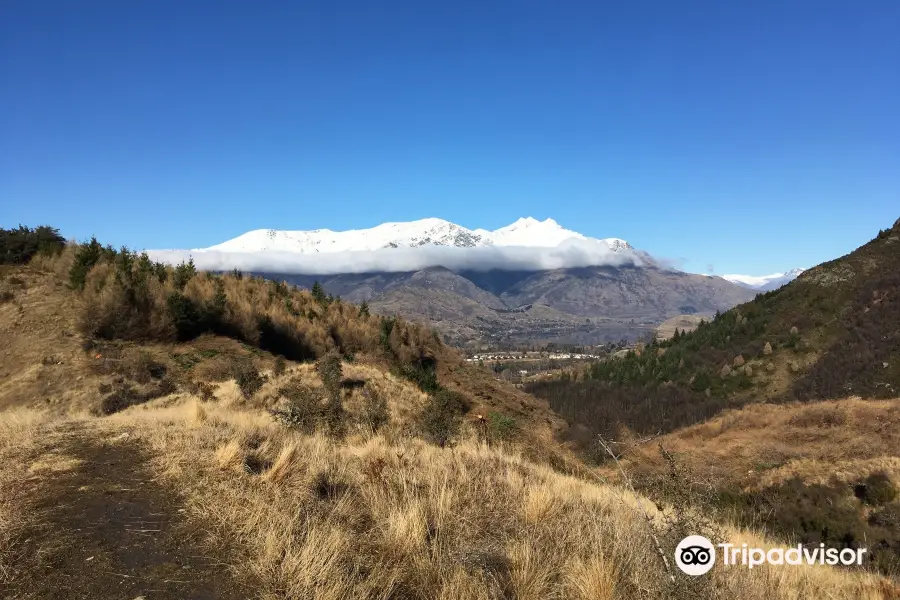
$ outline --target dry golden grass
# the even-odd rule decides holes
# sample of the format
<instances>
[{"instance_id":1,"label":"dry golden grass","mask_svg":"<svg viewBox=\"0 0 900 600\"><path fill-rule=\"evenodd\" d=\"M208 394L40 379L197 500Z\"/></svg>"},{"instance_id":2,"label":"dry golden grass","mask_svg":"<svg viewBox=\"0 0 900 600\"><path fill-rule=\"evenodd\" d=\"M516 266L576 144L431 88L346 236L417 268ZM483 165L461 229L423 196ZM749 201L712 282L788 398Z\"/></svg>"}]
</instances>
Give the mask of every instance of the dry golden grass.
<instances>
[{"instance_id":1,"label":"dry golden grass","mask_svg":"<svg viewBox=\"0 0 900 600\"><path fill-rule=\"evenodd\" d=\"M73 467L72 459L58 454L39 455L38 450L46 444L45 433L54 422L46 411L42 412L20 408L0 412L0 584L6 583L13 576L16 563L18 538L34 518L29 509L29 500L26 496L24 483L28 480L51 475L55 471Z\"/></svg>"},{"instance_id":2,"label":"dry golden grass","mask_svg":"<svg viewBox=\"0 0 900 600\"><path fill-rule=\"evenodd\" d=\"M653 505L618 488L586 482L531 463L518 454L468 440L451 450L442 450L415 439L356 434L339 444L321 435L300 436L277 425L263 412L205 404L200 414L195 401L175 405L135 407L103 421L114 431L127 430L152 449L157 472L184 492L190 516L214 526L212 543L225 543L242 548L232 567L259 580L262 598L502 598L667 598L672 592L636 504L653 513ZM767 567L755 569L715 569L700 597L721 598L887 598L878 577L821 567ZM767 542L746 532L729 530L730 540L752 539L765 547ZM265 466L259 471L247 470L248 457Z\"/></svg>"},{"instance_id":3,"label":"dry golden grass","mask_svg":"<svg viewBox=\"0 0 900 600\"><path fill-rule=\"evenodd\" d=\"M746 489L755 489L778 483L795 476L809 483L842 484L861 479L873 472L883 470L900 483L900 400L868 401L851 398L842 400L805 404L778 405L758 404L725 413L706 422L674 432L638 449L637 455L631 457L632 468L662 471L668 467L655 449L657 441L683 461L699 479L720 483L728 482Z\"/></svg>"},{"instance_id":4,"label":"dry golden grass","mask_svg":"<svg viewBox=\"0 0 900 600\"><path fill-rule=\"evenodd\" d=\"M278 403L277 389L292 378L312 387L321 385L312 365L292 363L247 400L230 377L228 362L238 354L269 370L273 357L249 352L236 341L207 336L186 344L118 345L100 360L84 354L73 334L79 302L57 282L71 256L65 253L55 262L38 264L56 275L30 270L22 307L0 305L0 323L14 333L5 350L0 405L45 406L61 419L82 413L97 400L97 386L149 359L160 361L189 381L216 381L213 402L202 402L182 391L93 422L83 435L103 435L109 443L136 436L152 453L157 474L185 496L190 517L211 528L209 543L236 549L232 569L259 581L262 598L665 598L674 596L638 507L659 519L653 504L618 487L593 483L554 438L566 425L541 402L453 359L447 348L438 363L441 384L469 396L476 414L497 410L515 418L520 433L513 444L490 446L479 443L479 424L466 422L460 444L444 451L414 437L413 424L427 397L407 381L390 374L374 357L357 354L358 362L344 364L344 379L364 381L387 399L392 419L377 435L353 426L341 444L320 434L302 435L284 429L266 410ZM0 578L10 575L17 534L29 516L18 482L26 478L52 477L53 470L73 466L64 456L38 452L46 443L43 413L0 413L0 555ZM716 570L696 598L880 598L883 579L826 568L770 567L752 570ZM305 339L317 352L332 347L331 327L348 346L377 344L377 319L358 319L351 305L318 306L305 292L290 293L294 305L315 317L297 319L268 283L224 278L234 322L260 309ZM795 409L799 417L752 413L759 441L779 427L799 436L788 440L791 448L809 441L816 452L790 464L809 473L836 457L827 453L828 436L843 428L821 426L843 417ZM859 436L883 422L878 441L865 444L873 466L887 456L878 450L896 443L896 413L887 407L852 405L844 420ZM740 436L753 426L739 420L716 429L691 428L666 440L685 448L716 439L738 457L731 468L757 458L741 447L754 439ZM407 325L396 326L389 342L403 361L429 348L428 331ZM207 300L215 290L212 281L200 275L188 283L187 295ZM362 401L359 389L345 389L344 402L352 421ZM189 367L191 355L215 355ZM728 530L732 542L753 533ZM102 307L116 299L87 298ZM61 364L42 360L48 355L61 357ZM565 469L582 475L581 479L559 473Z\"/></svg>"}]
</instances>

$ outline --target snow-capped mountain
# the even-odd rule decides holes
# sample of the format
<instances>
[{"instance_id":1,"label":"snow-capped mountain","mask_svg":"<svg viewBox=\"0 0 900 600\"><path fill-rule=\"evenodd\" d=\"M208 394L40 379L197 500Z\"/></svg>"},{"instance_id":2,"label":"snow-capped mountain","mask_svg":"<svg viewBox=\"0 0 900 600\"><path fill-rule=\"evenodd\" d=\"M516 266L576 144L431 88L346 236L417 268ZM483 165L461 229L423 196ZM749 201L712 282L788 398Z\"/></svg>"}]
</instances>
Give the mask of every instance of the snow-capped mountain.
<instances>
[{"instance_id":1,"label":"snow-capped mountain","mask_svg":"<svg viewBox=\"0 0 900 600\"><path fill-rule=\"evenodd\" d=\"M225 252L288 252L305 254L318 253L372 251L393 248L416 248L424 246L437 246L462 248L497 247L526 247L531 248L554 247L571 240L586 240L603 243L614 253L633 249L626 241L616 238L596 240L564 228L552 219L541 221L528 217L519 219L510 225L491 231L480 229L471 230L441 219L431 218L407 222L386 223L367 229L340 231L321 229L309 231L254 230L222 243L202 250Z\"/></svg>"},{"instance_id":2,"label":"snow-capped mountain","mask_svg":"<svg viewBox=\"0 0 900 600\"><path fill-rule=\"evenodd\" d=\"M792 281L805 271L805 269L796 268L784 273L779 273L763 276L753 276L734 274L721 275L723 279L744 287L761 291L768 291L776 289Z\"/></svg>"},{"instance_id":3,"label":"snow-capped mountain","mask_svg":"<svg viewBox=\"0 0 900 600\"><path fill-rule=\"evenodd\" d=\"M390 222L366 229L343 231L321 229L308 231L254 230L214 246L189 250L148 250L150 257L173 265L192 258L199 269L218 271L236 269L257 272L303 274L337 274L341 273L410 272L433 267L442 267L457 271L536 271L594 266L657 266L653 258L619 238L596 239L564 228L552 219L538 220L527 216L497 230L469 229L442 219L431 218L408 222Z\"/></svg>"}]
</instances>

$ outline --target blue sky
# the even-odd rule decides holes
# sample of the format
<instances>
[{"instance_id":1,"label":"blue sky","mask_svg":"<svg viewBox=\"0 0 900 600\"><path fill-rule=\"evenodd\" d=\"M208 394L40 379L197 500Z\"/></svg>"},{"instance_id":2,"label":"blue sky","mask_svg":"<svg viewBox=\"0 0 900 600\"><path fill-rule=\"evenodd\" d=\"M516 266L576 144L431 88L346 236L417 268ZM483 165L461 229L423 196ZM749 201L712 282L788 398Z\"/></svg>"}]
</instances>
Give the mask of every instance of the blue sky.
<instances>
[{"instance_id":1,"label":"blue sky","mask_svg":"<svg viewBox=\"0 0 900 600\"><path fill-rule=\"evenodd\" d=\"M900 217L900 3L892 0L861 2L818 0L567 2L361 2L93 1L6 0L0 4L0 226L52 223L70 238L96 235L104 242L140 248L203 247L256 228L343 229L435 216L470 227L497 228L521 216L548 217L589 236L621 237L656 255L680 261L685 270L760 274L813 264L846 253Z\"/></svg>"}]
</instances>

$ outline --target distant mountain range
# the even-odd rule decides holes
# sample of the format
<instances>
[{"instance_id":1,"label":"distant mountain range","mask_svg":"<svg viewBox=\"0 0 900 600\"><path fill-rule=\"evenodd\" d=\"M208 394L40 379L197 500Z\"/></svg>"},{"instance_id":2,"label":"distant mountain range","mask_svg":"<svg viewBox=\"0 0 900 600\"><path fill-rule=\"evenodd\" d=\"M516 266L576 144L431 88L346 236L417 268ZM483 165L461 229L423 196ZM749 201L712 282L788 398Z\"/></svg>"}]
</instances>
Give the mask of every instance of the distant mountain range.
<instances>
[{"instance_id":1,"label":"distant mountain range","mask_svg":"<svg viewBox=\"0 0 900 600\"><path fill-rule=\"evenodd\" d=\"M600 242L614 252L634 250L627 242L617 238L593 239L562 227L552 219L541 221L528 217L493 231L478 229L472 230L441 219L430 218L407 222L392 222L361 230L335 231L324 229L306 231L254 230L233 239L205 249L209 251L242 252L295 252L299 253L366 252L385 249L406 248L418 248L429 245L461 248L498 247L554 247L571 240Z\"/></svg>"},{"instance_id":2,"label":"distant mountain range","mask_svg":"<svg viewBox=\"0 0 900 600\"><path fill-rule=\"evenodd\" d=\"M367 301L375 312L431 321L452 342L465 345L541 342L592 343L633 338L650 331L666 319L680 315L709 315L753 298L754 294L793 279L795 271L759 278L736 275L717 277L686 273L671 268L620 238L592 238L565 228L552 219L540 221L528 216L496 230L470 229L436 218L400 223L386 223L367 229L335 232L327 229L305 231L255 230L209 248L149 252L154 259L175 263L191 257L199 269L224 271L236 268L308 287L318 280L328 292L356 302Z\"/></svg>"},{"instance_id":3,"label":"distant mountain range","mask_svg":"<svg viewBox=\"0 0 900 600\"><path fill-rule=\"evenodd\" d=\"M770 291L778 288L794 280L806 270L804 269L796 268L784 273L778 273L770 275L757 277L744 275L737 275L731 274L722 276L722 278L741 286L760 291Z\"/></svg>"}]
</instances>

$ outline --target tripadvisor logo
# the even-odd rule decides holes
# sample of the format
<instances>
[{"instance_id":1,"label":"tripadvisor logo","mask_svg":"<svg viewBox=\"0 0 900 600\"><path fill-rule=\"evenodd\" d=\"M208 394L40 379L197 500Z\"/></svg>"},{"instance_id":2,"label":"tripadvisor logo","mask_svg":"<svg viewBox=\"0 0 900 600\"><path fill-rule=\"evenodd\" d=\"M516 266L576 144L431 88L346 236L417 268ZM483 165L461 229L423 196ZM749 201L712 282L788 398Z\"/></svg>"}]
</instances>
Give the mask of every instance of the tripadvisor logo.
<instances>
[{"instance_id":1,"label":"tripadvisor logo","mask_svg":"<svg viewBox=\"0 0 900 600\"><path fill-rule=\"evenodd\" d=\"M675 562L682 571L688 575L697 576L707 573L713 566L716 560L715 546L706 537L698 535L692 535L683 539L676 548L675 555Z\"/></svg>"},{"instance_id":2,"label":"tripadvisor logo","mask_svg":"<svg viewBox=\"0 0 900 600\"><path fill-rule=\"evenodd\" d=\"M692 535L681 540L675 551L675 562L681 571L692 576L698 576L707 573L716 563L716 547L722 548L722 564L729 566L744 566L750 569L766 564L783 565L817 564L834 566L840 564L848 566L853 565L861 565L867 548L826 548L824 544L811 548L799 544L795 547L787 548L771 548L767 550L762 548L750 547L746 543L740 546L730 543L721 543L714 546L710 540L703 536Z\"/></svg>"}]
</instances>

